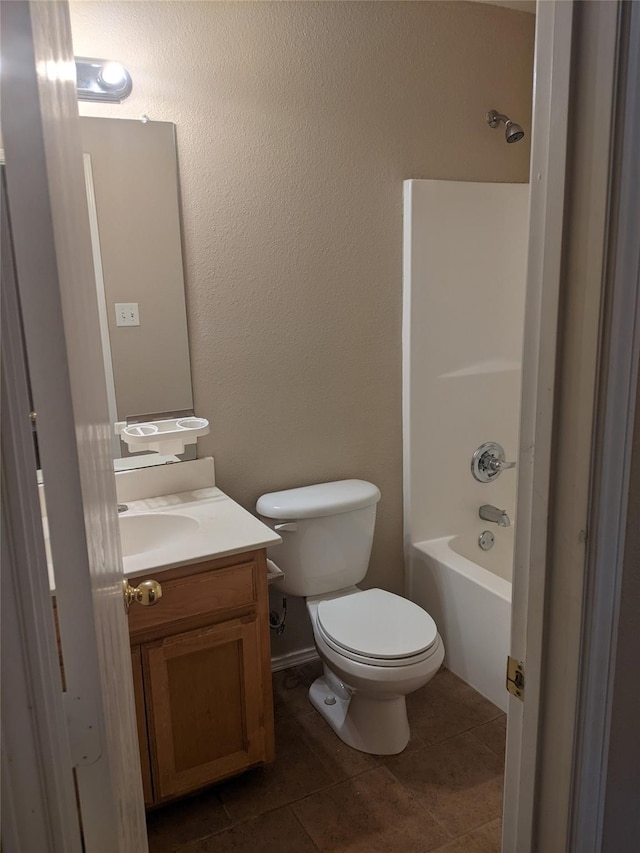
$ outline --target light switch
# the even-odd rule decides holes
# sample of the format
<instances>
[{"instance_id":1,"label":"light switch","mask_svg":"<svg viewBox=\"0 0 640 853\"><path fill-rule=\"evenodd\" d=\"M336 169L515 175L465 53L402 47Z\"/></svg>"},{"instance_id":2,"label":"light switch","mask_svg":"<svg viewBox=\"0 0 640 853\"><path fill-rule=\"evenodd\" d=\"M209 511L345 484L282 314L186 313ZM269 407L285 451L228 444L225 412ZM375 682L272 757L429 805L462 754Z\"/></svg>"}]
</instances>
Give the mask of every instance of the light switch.
<instances>
[{"instance_id":1,"label":"light switch","mask_svg":"<svg viewBox=\"0 0 640 853\"><path fill-rule=\"evenodd\" d=\"M115 303L116 321L117 326L139 326L140 324L138 303Z\"/></svg>"}]
</instances>

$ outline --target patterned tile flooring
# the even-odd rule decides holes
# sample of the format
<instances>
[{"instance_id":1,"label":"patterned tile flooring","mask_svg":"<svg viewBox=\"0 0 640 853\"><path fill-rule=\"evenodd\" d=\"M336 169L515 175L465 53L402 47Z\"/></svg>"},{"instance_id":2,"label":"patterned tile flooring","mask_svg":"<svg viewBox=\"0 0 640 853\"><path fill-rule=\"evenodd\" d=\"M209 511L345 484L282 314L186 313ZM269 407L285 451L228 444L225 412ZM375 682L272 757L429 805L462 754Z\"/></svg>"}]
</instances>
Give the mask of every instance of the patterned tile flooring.
<instances>
[{"instance_id":1,"label":"patterned tile flooring","mask_svg":"<svg viewBox=\"0 0 640 853\"><path fill-rule=\"evenodd\" d=\"M428 685L408 697L408 711L412 737L405 751L397 756L370 756L343 745L306 699L309 685L320 673L319 661L273 674L276 729L276 761L269 767L255 770L148 814L150 853L358 853L500 853L503 772L506 715L446 669L442 669Z\"/></svg>"}]
</instances>

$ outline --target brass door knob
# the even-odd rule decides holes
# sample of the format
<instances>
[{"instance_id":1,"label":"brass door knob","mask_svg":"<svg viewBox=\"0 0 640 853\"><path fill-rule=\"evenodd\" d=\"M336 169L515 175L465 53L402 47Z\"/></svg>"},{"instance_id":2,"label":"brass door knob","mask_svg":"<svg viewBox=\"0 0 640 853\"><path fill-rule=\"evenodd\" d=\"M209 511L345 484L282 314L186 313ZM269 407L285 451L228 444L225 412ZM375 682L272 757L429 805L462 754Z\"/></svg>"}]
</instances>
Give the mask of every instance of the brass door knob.
<instances>
[{"instance_id":1,"label":"brass door knob","mask_svg":"<svg viewBox=\"0 0 640 853\"><path fill-rule=\"evenodd\" d=\"M136 587L132 587L125 578L123 582L123 588L125 600L125 605L127 612L133 600L142 605L147 606L156 604L162 596L162 586L155 580L148 580L144 581Z\"/></svg>"}]
</instances>

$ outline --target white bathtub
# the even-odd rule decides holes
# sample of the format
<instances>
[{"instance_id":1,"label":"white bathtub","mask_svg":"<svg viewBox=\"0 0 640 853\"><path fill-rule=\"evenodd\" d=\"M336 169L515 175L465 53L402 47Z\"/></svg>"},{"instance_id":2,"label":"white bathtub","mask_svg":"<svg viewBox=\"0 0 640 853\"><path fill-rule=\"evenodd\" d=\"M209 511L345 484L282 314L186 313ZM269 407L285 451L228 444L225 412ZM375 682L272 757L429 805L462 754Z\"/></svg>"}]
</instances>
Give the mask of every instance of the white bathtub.
<instances>
[{"instance_id":1,"label":"white bathtub","mask_svg":"<svg viewBox=\"0 0 640 853\"><path fill-rule=\"evenodd\" d=\"M408 556L408 597L429 612L436 622L445 645L445 658L444 665L500 708L506 711L508 695L505 688L506 663L509 650L511 603L511 583L457 553L455 535L410 544Z\"/></svg>"}]
</instances>

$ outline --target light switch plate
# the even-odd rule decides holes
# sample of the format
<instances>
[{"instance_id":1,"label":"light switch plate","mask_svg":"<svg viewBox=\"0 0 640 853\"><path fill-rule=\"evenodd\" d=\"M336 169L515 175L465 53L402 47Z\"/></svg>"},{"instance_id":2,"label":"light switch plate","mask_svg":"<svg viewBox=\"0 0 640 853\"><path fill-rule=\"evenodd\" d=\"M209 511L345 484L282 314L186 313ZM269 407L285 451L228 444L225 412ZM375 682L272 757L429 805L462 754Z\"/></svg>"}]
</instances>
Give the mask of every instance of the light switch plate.
<instances>
[{"instance_id":1,"label":"light switch plate","mask_svg":"<svg viewBox=\"0 0 640 853\"><path fill-rule=\"evenodd\" d=\"M139 311L138 303L115 303L116 321L116 326L140 326Z\"/></svg>"}]
</instances>

